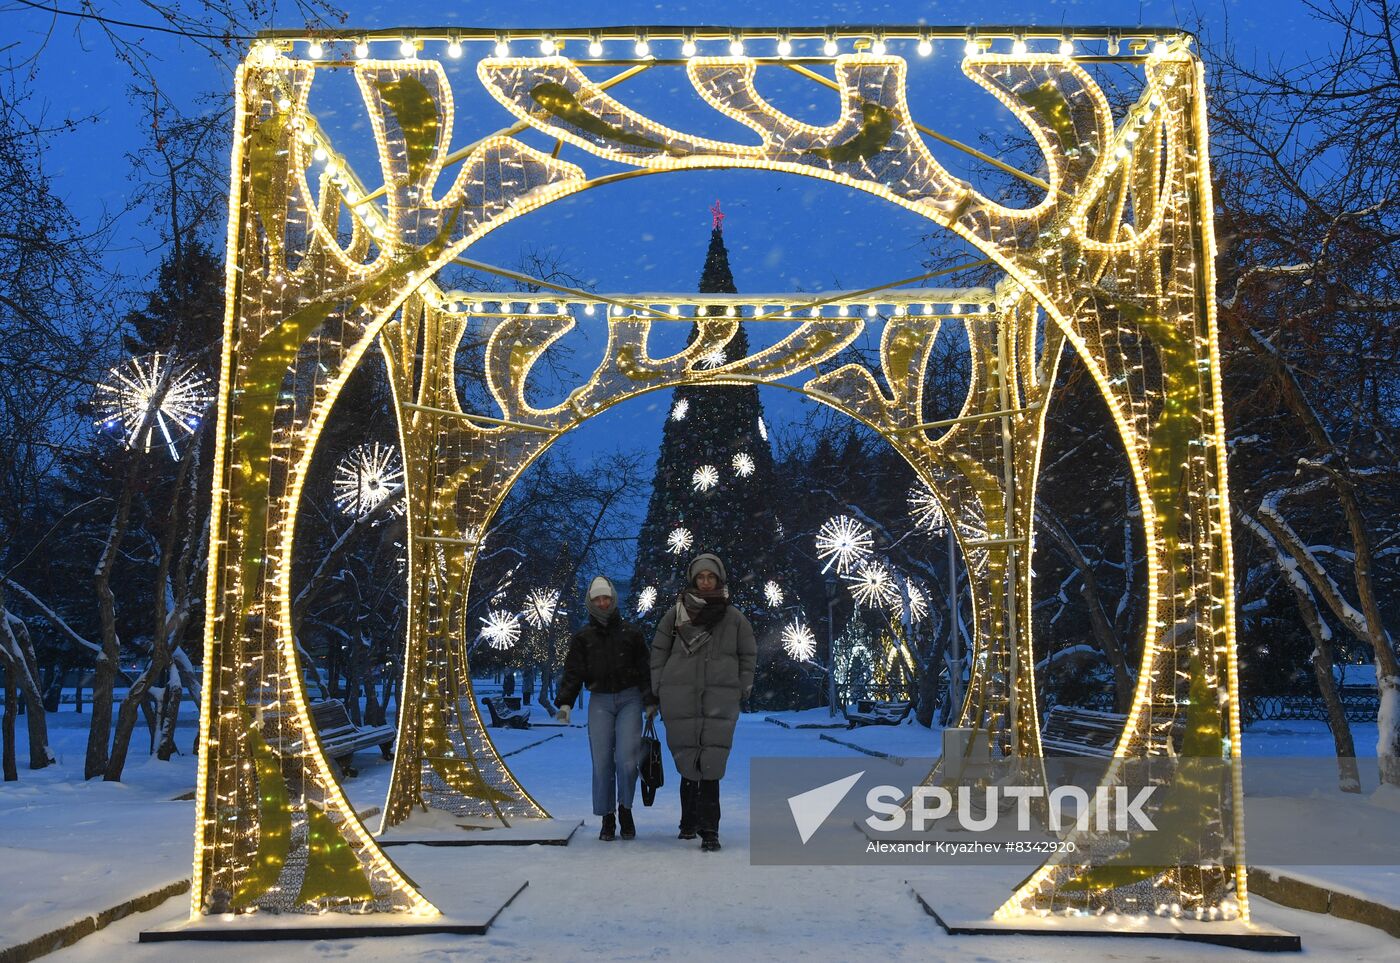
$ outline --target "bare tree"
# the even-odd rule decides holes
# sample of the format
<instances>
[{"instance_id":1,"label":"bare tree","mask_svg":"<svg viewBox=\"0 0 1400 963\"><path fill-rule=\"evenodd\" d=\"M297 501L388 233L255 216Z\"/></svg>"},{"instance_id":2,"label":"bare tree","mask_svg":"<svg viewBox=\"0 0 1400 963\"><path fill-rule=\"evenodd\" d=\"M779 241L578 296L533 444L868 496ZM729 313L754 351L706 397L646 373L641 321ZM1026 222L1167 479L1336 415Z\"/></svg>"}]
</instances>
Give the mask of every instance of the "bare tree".
<instances>
[{"instance_id":1,"label":"bare tree","mask_svg":"<svg viewBox=\"0 0 1400 963\"><path fill-rule=\"evenodd\" d=\"M1226 69L1217 72L1212 104L1220 237L1220 303L1226 348L1239 390L1234 436L1261 442L1233 448L1234 496L1260 528L1278 568L1306 580L1307 593L1294 589L1304 621L1321 642L1328 636L1312 611L1318 601L1350 634L1370 647L1376 664L1381 708L1377 751L1382 781L1400 785L1400 669L1382 590L1397 578L1386 552L1396 539L1398 453L1396 415L1400 389L1400 84L1400 55L1395 12L1387 0L1354 0L1335 4L1307 3L1329 46L1296 62L1258 66L1237 56L1227 42L1215 53Z\"/></svg>"}]
</instances>

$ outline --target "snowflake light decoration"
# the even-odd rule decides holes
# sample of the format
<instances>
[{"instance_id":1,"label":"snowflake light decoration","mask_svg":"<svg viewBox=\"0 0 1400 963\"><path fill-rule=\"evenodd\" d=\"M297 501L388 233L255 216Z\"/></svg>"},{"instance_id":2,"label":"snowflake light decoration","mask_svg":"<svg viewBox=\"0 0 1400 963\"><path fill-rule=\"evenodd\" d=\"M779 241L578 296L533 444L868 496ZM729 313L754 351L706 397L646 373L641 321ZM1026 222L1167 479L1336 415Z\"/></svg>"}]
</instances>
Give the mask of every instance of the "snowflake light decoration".
<instances>
[{"instance_id":1,"label":"snowflake light decoration","mask_svg":"<svg viewBox=\"0 0 1400 963\"><path fill-rule=\"evenodd\" d=\"M824 575L835 564L837 573L844 575L854 565L865 560L872 553L873 537L867 528L849 516L841 515L829 519L821 527L816 538L816 547L819 557L828 561L822 571Z\"/></svg>"},{"instance_id":2,"label":"snowflake light decoration","mask_svg":"<svg viewBox=\"0 0 1400 963\"><path fill-rule=\"evenodd\" d=\"M774 580L768 580L765 584L763 590L766 602L771 607L775 608L779 606L783 603L785 596L781 587Z\"/></svg>"},{"instance_id":3,"label":"snowflake light decoration","mask_svg":"<svg viewBox=\"0 0 1400 963\"><path fill-rule=\"evenodd\" d=\"M690 549L693 543L693 536L687 528L679 527L670 532L667 538L668 550L673 554L679 555Z\"/></svg>"},{"instance_id":4,"label":"snowflake light decoration","mask_svg":"<svg viewBox=\"0 0 1400 963\"><path fill-rule=\"evenodd\" d=\"M354 448L338 463L333 481L333 496L336 506L345 514L359 518L366 515L403 486L404 474L397 453L393 447L374 442ZM394 514L402 514L406 503L401 499L394 507Z\"/></svg>"},{"instance_id":5,"label":"snowflake light decoration","mask_svg":"<svg viewBox=\"0 0 1400 963\"><path fill-rule=\"evenodd\" d=\"M712 465L703 465L694 471L692 478L693 489L697 492L707 491L715 487L719 481L719 473L716 467Z\"/></svg>"},{"instance_id":6,"label":"snowflake light decoration","mask_svg":"<svg viewBox=\"0 0 1400 963\"><path fill-rule=\"evenodd\" d=\"M727 360L725 351L723 347L715 347L700 357L698 363L701 368L712 369L724 365Z\"/></svg>"},{"instance_id":7,"label":"snowflake light decoration","mask_svg":"<svg viewBox=\"0 0 1400 963\"><path fill-rule=\"evenodd\" d=\"M898 591L894 581L885 565L877 561L861 562L856 574L844 576L850 587L852 594L858 603L874 606L879 605L889 606L895 604L899 598Z\"/></svg>"},{"instance_id":8,"label":"snowflake light decoration","mask_svg":"<svg viewBox=\"0 0 1400 963\"><path fill-rule=\"evenodd\" d=\"M801 661L808 661L812 659L816 650L816 639L810 629L799 621L795 620L784 627L781 636L781 640L785 651L791 658Z\"/></svg>"},{"instance_id":9,"label":"snowflake light decoration","mask_svg":"<svg viewBox=\"0 0 1400 963\"><path fill-rule=\"evenodd\" d=\"M671 410L671 418L676 421L684 421L687 416L689 410L690 404L689 400L683 398L676 401Z\"/></svg>"},{"instance_id":10,"label":"snowflake light decoration","mask_svg":"<svg viewBox=\"0 0 1400 963\"><path fill-rule=\"evenodd\" d=\"M537 629L543 629L552 623L557 612L560 595L559 590L534 589L527 595L524 612L524 618L533 627Z\"/></svg>"},{"instance_id":11,"label":"snowflake light decoration","mask_svg":"<svg viewBox=\"0 0 1400 963\"><path fill-rule=\"evenodd\" d=\"M754 473L756 466L753 458L745 452L741 452L734 455L732 462L733 469L738 476L742 478L748 478Z\"/></svg>"},{"instance_id":12,"label":"snowflake light decoration","mask_svg":"<svg viewBox=\"0 0 1400 963\"><path fill-rule=\"evenodd\" d=\"M520 617L516 614L495 608L479 620L484 624L480 634L494 649L503 650L514 644L520 637Z\"/></svg>"},{"instance_id":13,"label":"snowflake light decoration","mask_svg":"<svg viewBox=\"0 0 1400 963\"><path fill-rule=\"evenodd\" d=\"M657 592L654 586L647 586L641 592L638 597L637 604L637 615L643 615L651 611L655 604L657 596Z\"/></svg>"},{"instance_id":14,"label":"snowflake light decoration","mask_svg":"<svg viewBox=\"0 0 1400 963\"><path fill-rule=\"evenodd\" d=\"M943 532L946 527L946 516L941 503L931 488L921 481L909 490L907 499L910 514L918 528L935 533Z\"/></svg>"},{"instance_id":15,"label":"snowflake light decoration","mask_svg":"<svg viewBox=\"0 0 1400 963\"><path fill-rule=\"evenodd\" d=\"M912 624L920 623L926 616L928 611L927 599L922 589L912 584L908 584L907 588L909 617Z\"/></svg>"},{"instance_id":16,"label":"snowflake light decoration","mask_svg":"<svg viewBox=\"0 0 1400 963\"><path fill-rule=\"evenodd\" d=\"M758 429L760 436L764 441L768 441L768 433L766 425L762 417L760 416L757 421Z\"/></svg>"},{"instance_id":17,"label":"snowflake light decoration","mask_svg":"<svg viewBox=\"0 0 1400 963\"><path fill-rule=\"evenodd\" d=\"M158 431L173 460L178 458L175 443L175 434L190 435L197 430L201 416L213 399L212 393L207 390L208 382L193 365L182 365L172 356L158 353L134 358L109 370L108 380L98 385L94 404L100 414L97 426L105 428L120 427L125 434L124 443L129 449L140 445L143 452L149 452Z\"/></svg>"}]
</instances>

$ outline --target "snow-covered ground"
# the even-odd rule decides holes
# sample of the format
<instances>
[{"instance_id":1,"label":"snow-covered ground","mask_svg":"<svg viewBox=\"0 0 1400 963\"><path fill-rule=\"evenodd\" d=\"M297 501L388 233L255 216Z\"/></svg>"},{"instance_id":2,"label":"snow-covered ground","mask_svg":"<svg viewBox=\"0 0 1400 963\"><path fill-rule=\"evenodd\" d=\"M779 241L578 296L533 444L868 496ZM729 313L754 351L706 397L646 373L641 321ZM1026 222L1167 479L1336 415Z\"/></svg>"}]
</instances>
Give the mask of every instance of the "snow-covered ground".
<instances>
[{"instance_id":1,"label":"snow-covered ground","mask_svg":"<svg viewBox=\"0 0 1400 963\"><path fill-rule=\"evenodd\" d=\"M562 735L509 757L521 781L556 815L582 817L587 823L568 847L401 848L393 852L412 876L416 860L434 862L425 879L490 876L529 879L529 885L483 938L444 935L266 944L262 951L281 959L441 960L462 957L492 960L665 959L935 960L961 958L1005 960L1216 959L1243 954L1218 947L1113 938L948 937L920 907L905 883L912 871L893 867L767 867L748 864L748 761L755 756L855 754L855 749L819 738L824 733L863 748L903 756L931 756L938 752L939 734L910 725L853 730L784 728L755 713L742 718L722 795L724 851L711 855L675 838L678 804L674 786L667 786L652 809L637 804L638 840L603 843L596 839L597 820L590 812L588 747L584 728L494 731L502 751L511 751L562 731ZM189 755L164 764L134 752L122 785L80 780L86 719L67 711L51 720L61 764L0 788L0 948L189 874L192 804L171 799L193 787L195 764ZM247 960L249 944L135 944L139 931L185 916L188 898L180 895L153 911L118 922L52 958L81 961L206 959ZM1378 930L1256 900L1256 916L1302 935L1305 953L1316 959L1391 960L1398 943ZM1307 755L1331 749L1325 727L1315 723L1263 724L1246 734L1245 753L1266 756ZM1395 867L1309 867L1299 872L1400 904L1400 878ZM381 805L390 768L369 752L358 757L361 775L345 787L361 808ZM958 866L918 872L951 888L958 887ZM788 723L829 721L824 711L776 714ZM1378 805L1372 798L1322 793L1336 805ZM449 909L452 886L438 882L427 896ZM1358 746L1375 733L1357 731Z\"/></svg>"}]
</instances>

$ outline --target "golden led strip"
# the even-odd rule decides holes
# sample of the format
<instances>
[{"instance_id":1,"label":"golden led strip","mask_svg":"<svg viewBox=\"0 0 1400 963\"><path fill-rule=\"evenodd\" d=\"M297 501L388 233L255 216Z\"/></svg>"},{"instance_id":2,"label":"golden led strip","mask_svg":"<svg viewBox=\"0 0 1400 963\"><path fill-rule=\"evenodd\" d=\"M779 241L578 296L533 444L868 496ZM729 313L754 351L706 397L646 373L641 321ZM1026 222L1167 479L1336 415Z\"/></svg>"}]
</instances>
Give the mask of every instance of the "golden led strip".
<instances>
[{"instance_id":1,"label":"golden led strip","mask_svg":"<svg viewBox=\"0 0 1400 963\"><path fill-rule=\"evenodd\" d=\"M554 56L484 60L478 74L504 107L519 109L504 76L555 76L610 112L650 151L618 150L597 137L581 138L532 111L459 157L446 151L454 114L445 71L418 56L432 30L403 37L404 60L368 60L368 33L354 67L375 135L385 188L368 193L305 110L315 72L337 64L280 58L289 36L257 48L238 72L225 347L222 364L206 636L206 678L192 910L211 905L211 881L247 878L262 823L249 805L248 733L240 733L244 710L269 711L298 739L296 805L344 817L333 828L377 891L375 907L433 912L366 836L320 757L304 700L289 623L292 527L315 441L348 374L379 330L407 304L426 306L437 344L426 369L452 376L451 349L466 330L460 305L491 301L504 309L479 320L555 340L573 323L567 311L608 304L609 341L596 373L553 410L528 406L522 387L545 342L515 361L497 351L490 389L504 417L463 413L449 396L399 397L401 445L422 471L422 439L449 439L496 487L474 490L464 534L414 531L409 571L430 579L439 549L463 592L485 527L513 480L564 431L630 397L680 384L775 383L840 409L888 438L942 503L973 572L973 677L959 720L986 728L999 747L1028 756L1038 751L1029 620L1033 495L1045 414L1063 341L1083 358L1121 435L1141 506L1147 552L1147 621L1136 690L1110 774L1180 711L1186 685L1212 684L1226 705L1229 758L1240 749L1219 359L1210 285L1211 230L1201 70L1178 31L1020 29L910 28L909 39L967 39L964 71L1032 132L1047 161L1046 197L1031 209L1007 209L952 181L927 152L906 103L904 61L881 55L836 57L841 120L825 129L805 125L771 108L752 86L757 67L800 65L802 58L686 57L690 81L716 110L760 132L760 148L692 137L658 124L605 95L557 46L572 37L540 32ZM881 287L823 295L684 296L441 292L433 275L454 260L502 273L461 253L486 233L563 196L640 175L641 170L598 176L512 140L528 124L593 155L660 172L701 167L781 170L861 189L951 230L1006 273L996 292ZM262 343L331 290L353 313L300 345L302 382L255 412L248 384ZM968 396L957 419L920 422L922 379L940 319L962 315L976 357ZM1204 914L1248 916L1238 770L1229 827L1234 895L1210 871L1177 866L1146 882L1147 889ZM1144 95L1116 131L1101 90L1070 55L1029 52L1027 39L1109 40L1111 58L1145 66ZM1097 858L1047 864L1014 893L997 915L1114 909L1131 896L1112 887L1075 897L1075 880L1095 874ZM463 654L439 647L427 666L405 666L404 718L416 719L418 693L406 683L420 669L449 684L463 739L481 738L481 757L524 807L534 805L482 734ZM865 368L850 364L795 386L777 381L834 356L883 305L890 309L879 351L888 396ZM697 360L741 320L783 321L793 327L775 346L707 371ZM648 326L719 306L733 317L703 318L702 337L677 356L648 357ZM268 449L266 517L245 515L247 445L281 417ZM861 145L851 109L856 97L875 97L894 120L894 150ZM1164 358L1162 379L1151 381L1119 345L1125 335ZM282 266L289 215L305 226L313 256ZM457 466L424 503L442 525L445 497L469 483L470 472ZM430 112L405 125L403 88L388 103L385 82L421 90ZM305 174L317 149L337 166L316 201ZM684 29L674 40L752 39L757 30ZM850 28L777 31L780 42L852 36ZM355 228L347 248L323 219L338 217L343 194ZM243 836L224 829L210 813L241 800ZM411 610L441 630L462 614L450 593L439 613ZM466 161L440 200L424 201L448 164ZM344 909L361 897L351 881L321 909ZM873 54L901 28L875 28L866 39ZM444 31L443 38L502 40L501 32ZM1114 35L1128 40L1138 56L1117 58ZM985 52L1004 37L1014 40L1012 55ZM265 616L260 635L234 617ZM1161 413L1168 392L1176 392L1171 423ZM268 689L243 691L250 670ZM1059 97L1058 116L1032 105ZM1064 245L1080 252L1072 262L1057 257ZM589 30L590 44L619 34ZM1040 347L1036 314L1048 319ZM291 408L302 391L310 407Z\"/></svg>"}]
</instances>

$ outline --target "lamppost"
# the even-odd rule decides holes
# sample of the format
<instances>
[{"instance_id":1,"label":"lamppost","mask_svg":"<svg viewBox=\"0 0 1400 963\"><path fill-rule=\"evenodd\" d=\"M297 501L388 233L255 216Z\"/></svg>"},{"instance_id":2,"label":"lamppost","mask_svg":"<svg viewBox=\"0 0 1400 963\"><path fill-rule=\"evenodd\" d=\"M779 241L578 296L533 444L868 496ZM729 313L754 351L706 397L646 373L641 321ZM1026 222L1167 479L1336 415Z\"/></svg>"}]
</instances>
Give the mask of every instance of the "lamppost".
<instances>
[{"instance_id":1,"label":"lamppost","mask_svg":"<svg viewBox=\"0 0 1400 963\"><path fill-rule=\"evenodd\" d=\"M824 581L827 599L828 648L827 668L828 704L830 718L835 716L838 694L836 675L836 661L834 611L838 596L839 584L834 575L828 574Z\"/></svg>"}]
</instances>

